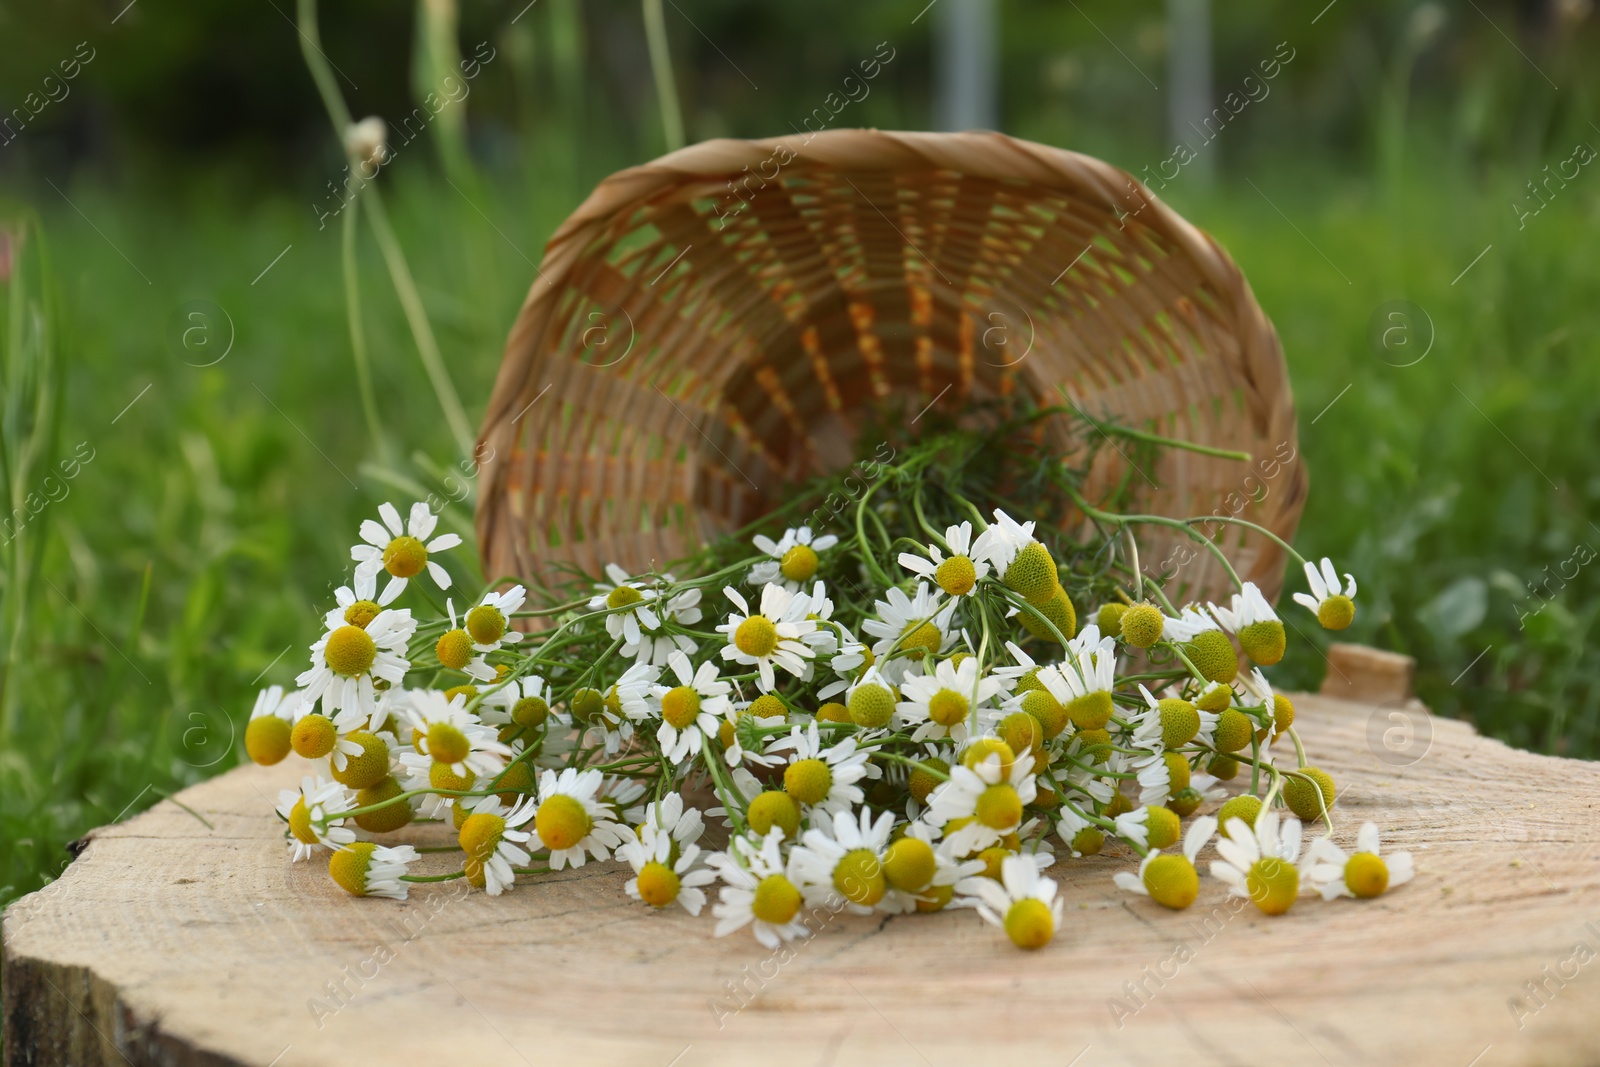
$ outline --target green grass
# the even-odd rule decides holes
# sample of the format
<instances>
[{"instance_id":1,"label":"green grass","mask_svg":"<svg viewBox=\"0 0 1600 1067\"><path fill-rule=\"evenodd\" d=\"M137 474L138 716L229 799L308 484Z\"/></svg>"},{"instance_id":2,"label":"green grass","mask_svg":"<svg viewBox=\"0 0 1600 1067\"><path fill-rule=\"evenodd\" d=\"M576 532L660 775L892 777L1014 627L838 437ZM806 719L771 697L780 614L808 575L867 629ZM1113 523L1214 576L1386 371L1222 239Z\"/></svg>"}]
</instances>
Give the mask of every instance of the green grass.
<instances>
[{"instance_id":1,"label":"green grass","mask_svg":"<svg viewBox=\"0 0 1600 1067\"><path fill-rule=\"evenodd\" d=\"M293 682L360 519L398 491L380 475L360 404L344 313L337 224L319 232L308 200L256 199L194 181L178 193L76 184L39 196L63 301L65 384L56 451L63 459L82 441L95 455L50 511L40 575L20 621L14 727L0 751L0 903L39 886L66 862L65 842L239 760L237 738L257 686ZM1586 544L1600 548L1596 494L1582 444L1594 439L1598 377L1591 241L1599 190L1577 182L1521 232L1504 204L1524 174L1468 175L1443 167L1415 172L1402 197L1379 196L1359 179L1277 169L1223 182L1209 195L1174 186L1168 199L1228 246L1276 322L1288 353L1313 487L1299 545L1360 576L1360 619L1347 636L1416 655L1423 699L1517 745L1588 757L1597 754L1599 660L1584 639L1593 625L1597 567L1583 566L1522 629L1514 606L1535 607L1524 585ZM469 418L478 418L544 238L587 188L566 160L494 175L476 209L417 160L389 178L388 205ZM455 450L375 248L363 237L361 256L367 334L391 475L437 491ZM1372 310L1398 296L1426 308L1438 335L1423 361L1402 369L1379 360L1366 338ZM237 336L227 357L212 367L189 367L167 342L173 311L194 299L212 300L230 315ZM1279 676L1311 687L1321 678L1322 657L1302 642ZM453 506L445 522L469 531L472 499Z\"/></svg>"}]
</instances>

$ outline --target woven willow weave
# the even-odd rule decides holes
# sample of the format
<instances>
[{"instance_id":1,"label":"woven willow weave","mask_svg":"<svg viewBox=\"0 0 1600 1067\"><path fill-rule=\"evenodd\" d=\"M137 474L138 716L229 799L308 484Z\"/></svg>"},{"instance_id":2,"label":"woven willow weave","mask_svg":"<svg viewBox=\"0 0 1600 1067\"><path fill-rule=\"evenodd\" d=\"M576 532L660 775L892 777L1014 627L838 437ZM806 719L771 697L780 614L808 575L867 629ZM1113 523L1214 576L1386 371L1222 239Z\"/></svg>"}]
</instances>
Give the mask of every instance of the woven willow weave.
<instances>
[{"instance_id":1,"label":"woven willow weave","mask_svg":"<svg viewBox=\"0 0 1600 1067\"><path fill-rule=\"evenodd\" d=\"M802 137L703 143L606 178L555 234L509 339L479 441L484 463L476 523L487 574L552 578L563 561L594 573L613 560L633 573L683 557L707 538L759 519L799 479L845 466L874 443L856 440L863 410L882 401L958 413L969 399L1026 392L1043 404L1073 403L1092 417L1252 454L1254 464L1167 449L1132 476L1141 509L1166 515L1235 514L1291 538L1306 494L1306 467L1298 461L1294 411L1278 337L1227 253L1119 169L1091 158L991 133L933 134L840 129ZM1138 540L1146 573L1176 570L1179 593L1217 597L1230 586L1207 552L1177 552L1173 530L1146 528ZM1282 550L1232 524L1215 529L1242 574L1274 597L1281 583ZM1090 481L1091 498L1126 473L1125 450L1101 445ZM1083 423L1061 417L1047 427L1046 446L1064 455L1085 447ZM1049 517L1075 527L1082 516Z\"/></svg>"}]
</instances>

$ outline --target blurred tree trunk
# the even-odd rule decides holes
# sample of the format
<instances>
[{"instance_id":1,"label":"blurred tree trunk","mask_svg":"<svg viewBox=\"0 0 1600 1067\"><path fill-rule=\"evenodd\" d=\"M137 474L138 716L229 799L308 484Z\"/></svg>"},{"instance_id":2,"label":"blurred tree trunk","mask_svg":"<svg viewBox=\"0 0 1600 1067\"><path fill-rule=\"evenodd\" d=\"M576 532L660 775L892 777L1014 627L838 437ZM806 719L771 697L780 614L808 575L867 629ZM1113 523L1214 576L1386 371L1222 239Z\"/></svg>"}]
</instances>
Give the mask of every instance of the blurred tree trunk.
<instances>
[{"instance_id":1,"label":"blurred tree trunk","mask_svg":"<svg viewBox=\"0 0 1600 1067\"><path fill-rule=\"evenodd\" d=\"M935 121L938 128L949 131L973 129L998 129L998 21L995 0L938 0L935 65L936 106Z\"/></svg>"},{"instance_id":2,"label":"blurred tree trunk","mask_svg":"<svg viewBox=\"0 0 1600 1067\"><path fill-rule=\"evenodd\" d=\"M1205 121L1212 111L1210 12L1209 0L1167 0L1168 29L1168 125L1173 147L1183 142L1195 149L1196 157L1187 167L1200 184L1209 184L1215 168L1215 147L1206 144Z\"/></svg>"}]
</instances>

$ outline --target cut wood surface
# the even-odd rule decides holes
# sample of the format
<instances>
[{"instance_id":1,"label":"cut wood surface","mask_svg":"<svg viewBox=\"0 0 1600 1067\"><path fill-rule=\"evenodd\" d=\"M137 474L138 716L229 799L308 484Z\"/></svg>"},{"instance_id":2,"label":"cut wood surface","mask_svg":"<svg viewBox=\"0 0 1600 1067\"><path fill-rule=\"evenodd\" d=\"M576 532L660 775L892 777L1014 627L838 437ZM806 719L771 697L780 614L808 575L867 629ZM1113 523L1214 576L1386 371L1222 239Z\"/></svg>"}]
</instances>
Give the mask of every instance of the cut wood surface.
<instances>
[{"instance_id":1,"label":"cut wood surface","mask_svg":"<svg viewBox=\"0 0 1600 1067\"><path fill-rule=\"evenodd\" d=\"M1340 782L1335 828L1345 843L1368 818L1416 858L1416 881L1369 903L1304 898L1280 919L1227 903L1220 883L1204 877L1199 903L1179 914L1114 889L1111 872L1132 866L1127 852L1056 865L1067 907L1065 927L1043 952L1023 954L969 911L898 918L834 916L789 955L766 952L746 933L713 940L711 918L652 912L624 896L622 866L606 863L526 882L497 900L454 883L421 886L406 903L348 897L327 878L325 861L289 864L272 802L299 767L241 768L180 795L213 829L171 802L95 834L58 883L12 906L4 920L5 1043L12 1064L462 1064L1025 1064L1094 1067L1105 1064L1570 1065L1600 1062L1594 1018L1600 1002L1600 850L1594 825L1600 765L1518 753L1406 700L1368 705L1309 695L1294 698L1307 751Z\"/></svg>"}]
</instances>

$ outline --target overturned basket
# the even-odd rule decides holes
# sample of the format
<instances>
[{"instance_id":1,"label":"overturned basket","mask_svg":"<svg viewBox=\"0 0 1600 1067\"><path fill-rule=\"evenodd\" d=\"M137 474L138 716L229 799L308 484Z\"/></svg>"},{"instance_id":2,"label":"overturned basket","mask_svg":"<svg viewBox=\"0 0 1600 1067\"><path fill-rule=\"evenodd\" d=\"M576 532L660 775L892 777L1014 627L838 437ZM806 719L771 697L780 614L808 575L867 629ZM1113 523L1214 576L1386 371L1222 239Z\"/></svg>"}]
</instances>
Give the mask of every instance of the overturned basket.
<instances>
[{"instance_id":1,"label":"overturned basket","mask_svg":"<svg viewBox=\"0 0 1600 1067\"><path fill-rule=\"evenodd\" d=\"M932 134L839 129L804 137L702 143L607 178L556 232L508 342L479 443L485 466L476 522L486 573L548 578L561 561L595 574L609 561L635 572L685 556L709 537L754 521L778 503L787 484L852 462L867 405L899 399L910 412L1023 391L1050 405L1066 397L1087 414L1178 438L1251 453L1252 464L1169 449L1134 478L1141 507L1163 515L1237 515L1292 538L1307 486L1280 342L1237 267L1213 241L1162 204L1130 175L1099 160L992 133ZM1185 595L1217 597L1230 585L1207 553L1180 551L1171 530L1149 528L1140 541L1146 571L1173 570ZM1232 524L1215 529L1245 577L1274 597L1281 583L1282 551L1268 540ZM1129 461L1116 449L1098 449L1089 490L1114 484ZM1065 417L1048 426L1048 445L1064 455L1086 446Z\"/></svg>"}]
</instances>

